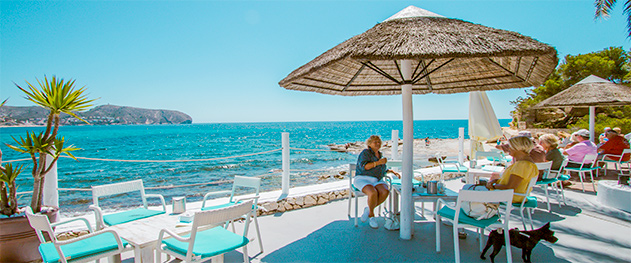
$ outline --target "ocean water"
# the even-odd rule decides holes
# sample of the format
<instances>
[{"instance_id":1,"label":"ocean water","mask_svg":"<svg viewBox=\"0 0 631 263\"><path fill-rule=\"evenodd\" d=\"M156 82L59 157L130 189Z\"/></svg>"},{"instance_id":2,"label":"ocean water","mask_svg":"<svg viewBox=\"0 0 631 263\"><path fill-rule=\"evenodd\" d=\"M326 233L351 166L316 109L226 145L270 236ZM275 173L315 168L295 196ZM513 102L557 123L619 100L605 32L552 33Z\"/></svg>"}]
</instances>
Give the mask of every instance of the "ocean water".
<instances>
[{"instance_id":1,"label":"ocean water","mask_svg":"<svg viewBox=\"0 0 631 263\"><path fill-rule=\"evenodd\" d=\"M290 132L290 147L297 148L328 150L327 145L361 141L374 134L381 136L383 140L390 140L392 129L402 130L402 121L350 121L346 122L233 123L197 124L184 125L72 126L60 127L59 134L65 137L67 146L71 144L82 149L72 153L79 157L124 160L194 160L242 155L281 149L281 132ZM186 196L188 201L200 201L206 192L231 189L230 180L236 175L262 177L262 191L281 189L281 151L270 153L224 160L181 162L125 162L61 159L58 163L59 188L83 188L88 190L91 186L138 179L142 179L145 187L172 186L205 183L214 183L209 185L152 190L146 192L163 194L168 204L173 196ZM337 173L358 158L354 154L325 151L291 150L291 187L318 183L320 175ZM425 120L414 122L414 138L458 138L458 127L464 127L467 135L468 120ZM88 206L92 203L90 191L60 191L60 204L63 214L79 214L89 212ZM3 160L14 160L28 157L8 148L4 143L15 144L12 137L24 136L27 130L42 131L42 127L2 127L0 131L0 148L3 153ZM18 162L27 166L17 180L18 192L31 191L33 182L31 174L32 164L28 162ZM138 197L125 195L107 199L107 206L125 206L127 199ZM19 195L19 203L26 204L30 199L30 195ZM508 126L510 119L501 119L501 126ZM399 137L404 138L401 131Z\"/></svg>"}]
</instances>

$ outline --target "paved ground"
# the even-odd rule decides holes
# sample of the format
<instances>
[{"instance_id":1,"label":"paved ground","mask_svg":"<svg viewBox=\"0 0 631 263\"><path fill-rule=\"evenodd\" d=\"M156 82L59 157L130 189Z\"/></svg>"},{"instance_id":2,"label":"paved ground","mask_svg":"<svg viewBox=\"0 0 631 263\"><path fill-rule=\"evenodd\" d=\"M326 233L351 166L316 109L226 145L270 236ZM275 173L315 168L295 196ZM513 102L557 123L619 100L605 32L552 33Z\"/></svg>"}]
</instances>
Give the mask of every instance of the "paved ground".
<instances>
[{"instance_id":1,"label":"paved ground","mask_svg":"<svg viewBox=\"0 0 631 263\"><path fill-rule=\"evenodd\" d=\"M385 230L381 219L379 229L372 229L364 222L355 228L347 216L347 201L334 201L329 204L261 217L260 222L265 252L259 255L257 242L252 242L248 248L253 262L450 262L454 260L453 242L451 226L441 225L442 253L435 253L435 225L433 220L417 216L412 240L399 240L399 232ZM557 243L540 242L532 253L532 262L631 262L631 213L604 206L596 201L596 195L592 192L583 193L575 190L566 190L567 206L559 207L557 201L553 199L552 211L548 213L545 203L541 202L533 215L535 229L549 221L559 240ZM460 250L462 262L491 262L479 258L479 248L475 233L468 229L469 236L464 240L460 240ZM243 262L243 257L239 250L225 254L225 262ZM511 220L511 227L522 228L518 212L514 210ZM447 186L452 189L460 189L462 183L457 179L447 182ZM513 247L512 256L515 262L521 262L521 251ZM496 258L497 262L505 262L506 256L504 248ZM133 253L127 253L123 255L124 262L133 262ZM535 189L535 195L541 197L542 191ZM360 205L365 204L365 199L360 199ZM425 216L430 217L429 209ZM425 208L432 208L428 203Z\"/></svg>"}]
</instances>

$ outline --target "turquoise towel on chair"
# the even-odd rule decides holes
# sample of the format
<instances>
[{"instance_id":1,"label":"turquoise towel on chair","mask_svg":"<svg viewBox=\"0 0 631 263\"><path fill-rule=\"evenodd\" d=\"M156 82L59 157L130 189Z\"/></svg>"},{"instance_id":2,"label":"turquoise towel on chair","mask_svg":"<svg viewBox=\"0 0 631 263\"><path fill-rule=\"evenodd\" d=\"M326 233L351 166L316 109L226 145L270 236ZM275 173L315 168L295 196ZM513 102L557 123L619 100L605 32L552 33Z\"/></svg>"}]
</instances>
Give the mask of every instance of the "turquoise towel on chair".
<instances>
[{"instance_id":1,"label":"turquoise towel on chair","mask_svg":"<svg viewBox=\"0 0 631 263\"><path fill-rule=\"evenodd\" d=\"M103 219L106 224L110 226L129 222L134 221L140 219L146 218L165 213L165 211L151 210L143 208L137 208L137 209L106 215L103 216Z\"/></svg>"},{"instance_id":2,"label":"turquoise towel on chair","mask_svg":"<svg viewBox=\"0 0 631 263\"><path fill-rule=\"evenodd\" d=\"M458 168L453 166L448 166L450 167L446 167L442 170L444 174L445 173L464 173L468 171L468 169L467 168L463 166L459 166Z\"/></svg>"},{"instance_id":3,"label":"turquoise towel on chair","mask_svg":"<svg viewBox=\"0 0 631 263\"><path fill-rule=\"evenodd\" d=\"M222 254L243 246L249 243L249 240L244 236L236 234L221 227L217 227L203 231L197 232L194 243L195 242L192 253L196 256L201 256L201 258L206 258ZM167 248L183 255L186 255L189 243L179 241L173 238L161 241L166 244ZM191 235L186 235L185 239Z\"/></svg>"},{"instance_id":4,"label":"turquoise towel on chair","mask_svg":"<svg viewBox=\"0 0 631 263\"><path fill-rule=\"evenodd\" d=\"M401 185L401 179L397 178L392 178L391 180L391 184L394 185ZM414 179L412 179L412 182L414 186L419 185L421 185L421 182Z\"/></svg>"},{"instance_id":5,"label":"turquoise towel on chair","mask_svg":"<svg viewBox=\"0 0 631 263\"><path fill-rule=\"evenodd\" d=\"M103 233L103 234L95 236L73 243L61 246L62 251L68 260L70 260L93 255L111 250L119 249L116 242L115 237L112 233ZM39 251L44 262L59 262L59 255L53 243L49 242L47 243L40 244ZM127 246L128 242L122 240L123 246Z\"/></svg>"}]
</instances>

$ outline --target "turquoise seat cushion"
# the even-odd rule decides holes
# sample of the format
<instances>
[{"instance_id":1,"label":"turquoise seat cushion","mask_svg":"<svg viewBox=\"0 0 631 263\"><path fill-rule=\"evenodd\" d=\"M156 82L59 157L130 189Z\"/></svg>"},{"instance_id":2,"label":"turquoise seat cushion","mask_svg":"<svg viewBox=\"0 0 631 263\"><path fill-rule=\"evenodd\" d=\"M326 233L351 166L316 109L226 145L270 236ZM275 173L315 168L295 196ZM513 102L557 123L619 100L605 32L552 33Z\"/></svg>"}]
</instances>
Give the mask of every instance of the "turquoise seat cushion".
<instances>
[{"instance_id":1,"label":"turquoise seat cushion","mask_svg":"<svg viewBox=\"0 0 631 263\"><path fill-rule=\"evenodd\" d=\"M391 184L394 185L401 185L401 179L397 178L392 178L391 180ZM414 186L419 185L420 185L423 183L414 179L412 179L412 182Z\"/></svg>"},{"instance_id":2,"label":"turquoise seat cushion","mask_svg":"<svg viewBox=\"0 0 631 263\"><path fill-rule=\"evenodd\" d=\"M536 197L532 196L527 196L526 198L526 202L524 202L524 206L522 207L529 208L536 208L538 205ZM521 203L513 203L512 205L515 207L521 207Z\"/></svg>"},{"instance_id":3,"label":"turquoise seat cushion","mask_svg":"<svg viewBox=\"0 0 631 263\"><path fill-rule=\"evenodd\" d=\"M477 220L466 215L461 208L459 218L459 223L470 225L483 228L495 223L499 221L499 217L500 216L496 215L488 219ZM455 217L455 213L454 209L450 208L451 207L443 206L437 213L441 216L453 220Z\"/></svg>"},{"instance_id":4,"label":"turquoise seat cushion","mask_svg":"<svg viewBox=\"0 0 631 263\"><path fill-rule=\"evenodd\" d=\"M104 233L102 234L72 243L60 246L62 251L67 260L71 260L84 257L98 254L109 251L119 249L114 234L110 233ZM39 251L44 262L60 262L60 257L52 242L40 244ZM129 243L121 239L123 246L127 246Z\"/></svg>"},{"instance_id":5,"label":"turquoise seat cushion","mask_svg":"<svg viewBox=\"0 0 631 263\"><path fill-rule=\"evenodd\" d=\"M557 182L559 180L555 178L551 178L553 179L543 179L539 181L536 182L537 185L545 185Z\"/></svg>"},{"instance_id":6,"label":"turquoise seat cushion","mask_svg":"<svg viewBox=\"0 0 631 263\"><path fill-rule=\"evenodd\" d=\"M120 212L112 214L104 215L103 219L106 224L111 226L129 222L158 215L166 213L163 211L151 210L143 208L138 208L132 210Z\"/></svg>"},{"instance_id":7,"label":"turquoise seat cushion","mask_svg":"<svg viewBox=\"0 0 631 263\"><path fill-rule=\"evenodd\" d=\"M217 205L212 206L204 207L201 209L202 211L213 210L227 207L235 205L235 202L228 202L228 203Z\"/></svg>"},{"instance_id":8,"label":"turquoise seat cushion","mask_svg":"<svg viewBox=\"0 0 631 263\"><path fill-rule=\"evenodd\" d=\"M561 174L558 178L558 180L562 181L566 181L570 179L570 175L565 174Z\"/></svg>"},{"instance_id":9,"label":"turquoise seat cushion","mask_svg":"<svg viewBox=\"0 0 631 263\"><path fill-rule=\"evenodd\" d=\"M444 173L464 173L468 171L468 170L466 167L462 166L457 166L459 167L453 166L447 166L441 171Z\"/></svg>"},{"instance_id":10,"label":"turquoise seat cushion","mask_svg":"<svg viewBox=\"0 0 631 263\"><path fill-rule=\"evenodd\" d=\"M196 233L193 249L194 256L200 256L204 258L215 256L237 249L248 244L249 240L244 236L236 234L221 227L217 227ZM173 238L172 238L161 241L166 245L166 249L176 252L184 256L186 255L189 243L179 241ZM189 238L189 235L184 236Z\"/></svg>"},{"instance_id":11,"label":"turquoise seat cushion","mask_svg":"<svg viewBox=\"0 0 631 263\"><path fill-rule=\"evenodd\" d=\"M565 170L577 172L593 171L594 170L600 169L602 167L597 166L595 167L586 167L580 168L570 167L566 167Z\"/></svg>"}]
</instances>

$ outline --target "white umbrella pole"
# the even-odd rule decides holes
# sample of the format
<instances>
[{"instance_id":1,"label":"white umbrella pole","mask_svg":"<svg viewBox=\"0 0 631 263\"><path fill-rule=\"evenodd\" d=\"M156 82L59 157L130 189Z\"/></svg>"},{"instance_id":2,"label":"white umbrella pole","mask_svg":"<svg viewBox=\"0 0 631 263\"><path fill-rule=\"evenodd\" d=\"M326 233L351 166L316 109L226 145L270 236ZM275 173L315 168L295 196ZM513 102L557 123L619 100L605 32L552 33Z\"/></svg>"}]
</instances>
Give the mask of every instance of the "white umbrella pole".
<instances>
[{"instance_id":1,"label":"white umbrella pole","mask_svg":"<svg viewBox=\"0 0 631 263\"><path fill-rule=\"evenodd\" d=\"M402 165L401 196L401 211L400 234L400 239L407 240L411 239L413 227L413 218L414 212L412 198L413 158L413 115L412 92L412 84L403 84L402 87L403 129L403 148ZM405 80L410 80L412 76L412 64L410 60L401 60L401 71Z\"/></svg>"},{"instance_id":2,"label":"white umbrella pole","mask_svg":"<svg viewBox=\"0 0 631 263\"><path fill-rule=\"evenodd\" d=\"M590 138L592 142L597 143L597 141L595 137L595 106L590 106L589 109L589 124Z\"/></svg>"},{"instance_id":3,"label":"white umbrella pole","mask_svg":"<svg viewBox=\"0 0 631 263\"><path fill-rule=\"evenodd\" d=\"M459 141L458 146L459 144L458 161L461 166L462 165L464 164L464 127L459 127Z\"/></svg>"},{"instance_id":4,"label":"white umbrella pole","mask_svg":"<svg viewBox=\"0 0 631 263\"><path fill-rule=\"evenodd\" d=\"M392 134L391 136L392 140L391 155L391 159L396 160L400 159L399 158L398 155L398 151L399 131L397 130L392 130Z\"/></svg>"}]
</instances>

